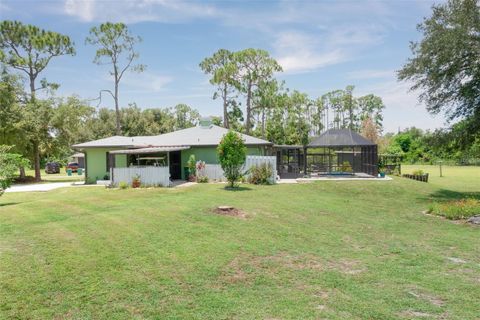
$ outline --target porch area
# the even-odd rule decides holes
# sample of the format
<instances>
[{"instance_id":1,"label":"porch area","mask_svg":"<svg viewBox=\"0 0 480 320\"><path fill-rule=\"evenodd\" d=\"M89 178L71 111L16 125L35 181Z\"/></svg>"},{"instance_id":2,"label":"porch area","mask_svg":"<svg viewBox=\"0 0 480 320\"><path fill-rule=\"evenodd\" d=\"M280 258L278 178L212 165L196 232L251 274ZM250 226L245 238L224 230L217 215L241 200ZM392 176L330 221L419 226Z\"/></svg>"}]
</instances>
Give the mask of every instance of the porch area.
<instances>
[{"instance_id":1,"label":"porch area","mask_svg":"<svg viewBox=\"0 0 480 320\"><path fill-rule=\"evenodd\" d=\"M180 146L176 147L152 147L136 149L116 150L109 152L107 161L110 172L110 180L112 185L118 186L120 182L124 182L130 185L135 178L139 178L142 184L146 186L170 186L173 180L180 180L182 174L181 151L191 148L188 146ZM126 166L117 166L116 157L119 155L126 156Z\"/></svg>"}]
</instances>

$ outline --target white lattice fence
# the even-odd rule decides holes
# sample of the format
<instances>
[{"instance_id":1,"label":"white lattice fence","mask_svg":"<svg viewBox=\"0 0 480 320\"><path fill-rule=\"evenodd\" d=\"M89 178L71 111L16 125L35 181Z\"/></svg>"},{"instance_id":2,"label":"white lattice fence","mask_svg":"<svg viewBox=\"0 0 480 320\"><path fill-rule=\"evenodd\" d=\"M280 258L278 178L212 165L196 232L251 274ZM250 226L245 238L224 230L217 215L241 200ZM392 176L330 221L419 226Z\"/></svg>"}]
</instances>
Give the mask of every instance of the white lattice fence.
<instances>
[{"instance_id":1,"label":"white lattice fence","mask_svg":"<svg viewBox=\"0 0 480 320\"><path fill-rule=\"evenodd\" d=\"M259 166L265 164L270 164L272 168L271 184L276 182L277 172L276 160L277 160L275 156L255 156L251 155L253 156L248 156L246 157L246 161L244 167L245 170L249 170L251 167L255 166Z\"/></svg>"},{"instance_id":2,"label":"white lattice fence","mask_svg":"<svg viewBox=\"0 0 480 320\"><path fill-rule=\"evenodd\" d=\"M112 168L113 177L112 181L114 185L118 185L122 181L130 185L133 179L138 175L140 179L142 185L151 186L161 185L164 186L170 186L170 178L169 167L166 166L162 167L150 166L145 167L139 167L117 168Z\"/></svg>"},{"instance_id":3,"label":"white lattice fence","mask_svg":"<svg viewBox=\"0 0 480 320\"><path fill-rule=\"evenodd\" d=\"M252 167L252 166L256 166L261 165L265 163L269 163L272 166L273 172L271 179L271 183L275 183L277 175L276 164L276 157L272 156L247 156L245 163L242 170L246 171ZM205 164L205 168L202 169L201 176L207 176L209 180L218 181L226 181L223 170L219 164Z\"/></svg>"},{"instance_id":4,"label":"white lattice fence","mask_svg":"<svg viewBox=\"0 0 480 320\"><path fill-rule=\"evenodd\" d=\"M220 181L225 181L224 171L223 170L219 164L206 164L204 169L203 170L202 175L203 175L207 176L209 180Z\"/></svg>"}]
</instances>

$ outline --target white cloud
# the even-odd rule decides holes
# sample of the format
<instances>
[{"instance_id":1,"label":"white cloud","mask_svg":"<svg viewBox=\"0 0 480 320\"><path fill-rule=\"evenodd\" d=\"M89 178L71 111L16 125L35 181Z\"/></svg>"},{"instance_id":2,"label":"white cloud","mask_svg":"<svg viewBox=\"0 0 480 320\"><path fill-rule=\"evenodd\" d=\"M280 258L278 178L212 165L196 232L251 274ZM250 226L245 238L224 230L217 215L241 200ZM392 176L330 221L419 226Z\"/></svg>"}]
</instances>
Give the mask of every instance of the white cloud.
<instances>
[{"instance_id":1,"label":"white cloud","mask_svg":"<svg viewBox=\"0 0 480 320\"><path fill-rule=\"evenodd\" d=\"M142 92L148 93L154 92L154 93L162 91L166 86L168 84L172 82L174 78L167 76L163 75L159 75L147 72L143 72L138 74L134 73L129 74L123 79L121 84L129 88L129 91Z\"/></svg>"},{"instance_id":2,"label":"white cloud","mask_svg":"<svg viewBox=\"0 0 480 320\"><path fill-rule=\"evenodd\" d=\"M197 18L201 18L210 17L216 15L217 11L215 7L201 3L189 2L181 0L122 0L112 1L90 0L65 0L64 5L64 13L77 18L82 21L88 22L97 21L101 22L106 21L117 21L127 23L135 23L147 21L170 22L177 22Z\"/></svg>"},{"instance_id":3,"label":"white cloud","mask_svg":"<svg viewBox=\"0 0 480 320\"><path fill-rule=\"evenodd\" d=\"M73 16L77 16L80 20L85 21L92 21L95 16L94 8L95 4L95 0L85 0L81 1L75 0L66 0L64 6L65 14Z\"/></svg>"},{"instance_id":4,"label":"white cloud","mask_svg":"<svg viewBox=\"0 0 480 320\"><path fill-rule=\"evenodd\" d=\"M395 70L390 69L384 70L366 69L364 70L360 70L354 71L347 73L347 78L350 79L355 80L370 79L387 78L391 78L395 76Z\"/></svg>"},{"instance_id":5,"label":"white cloud","mask_svg":"<svg viewBox=\"0 0 480 320\"><path fill-rule=\"evenodd\" d=\"M309 72L314 71L320 68L344 62L355 58L357 54L369 46L374 45L382 41L383 33L381 27L363 26L357 26L356 28L339 26L335 28L318 31L314 34L305 32L293 31L279 32L272 34L276 39L273 45L274 49L274 55L282 66L285 72L292 73Z\"/></svg>"},{"instance_id":6,"label":"white cloud","mask_svg":"<svg viewBox=\"0 0 480 320\"><path fill-rule=\"evenodd\" d=\"M319 51L316 39L306 34L294 31L290 31L277 34L277 39L274 44L275 51L274 55L276 56L277 60L284 70L284 72L290 73L305 72L317 69L329 65L338 63L347 59L341 50L335 49L328 51Z\"/></svg>"},{"instance_id":7,"label":"white cloud","mask_svg":"<svg viewBox=\"0 0 480 320\"><path fill-rule=\"evenodd\" d=\"M435 116L428 113L424 104L418 101L418 94L409 90L412 83L402 82L398 82L394 79L377 83L361 88L357 92L358 96L371 93L381 97L386 107L384 111L384 127L386 132L395 132L399 129L405 129L406 125L410 127L414 126L418 128L427 129L435 129L445 126L444 116L440 115Z\"/></svg>"}]
</instances>

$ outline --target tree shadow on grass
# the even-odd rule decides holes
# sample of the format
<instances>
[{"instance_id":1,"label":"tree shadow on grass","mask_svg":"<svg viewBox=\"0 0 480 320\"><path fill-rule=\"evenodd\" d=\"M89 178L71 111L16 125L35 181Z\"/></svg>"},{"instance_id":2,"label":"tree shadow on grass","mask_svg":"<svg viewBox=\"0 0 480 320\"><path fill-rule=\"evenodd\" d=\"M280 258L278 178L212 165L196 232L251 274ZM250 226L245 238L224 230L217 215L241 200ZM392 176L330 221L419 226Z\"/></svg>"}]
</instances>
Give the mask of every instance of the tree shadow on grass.
<instances>
[{"instance_id":1,"label":"tree shadow on grass","mask_svg":"<svg viewBox=\"0 0 480 320\"><path fill-rule=\"evenodd\" d=\"M432 200L441 201L457 200L461 199L470 198L479 199L480 201L480 192L459 192L446 189L441 189L429 194L428 198Z\"/></svg>"},{"instance_id":2,"label":"tree shadow on grass","mask_svg":"<svg viewBox=\"0 0 480 320\"><path fill-rule=\"evenodd\" d=\"M233 192L246 191L250 191L253 190L249 187L242 186L234 187L233 188L228 186L227 186L223 188L223 190Z\"/></svg>"},{"instance_id":3,"label":"tree shadow on grass","mask_svg":"<svg viewBox=\"0 0 480 320\"><path fill-rule=\"evenodd\" d=\"M8 202L4 203L0 203L0 207L15 205L19 204L19 202Z\"/></svg>"}]
</instances>

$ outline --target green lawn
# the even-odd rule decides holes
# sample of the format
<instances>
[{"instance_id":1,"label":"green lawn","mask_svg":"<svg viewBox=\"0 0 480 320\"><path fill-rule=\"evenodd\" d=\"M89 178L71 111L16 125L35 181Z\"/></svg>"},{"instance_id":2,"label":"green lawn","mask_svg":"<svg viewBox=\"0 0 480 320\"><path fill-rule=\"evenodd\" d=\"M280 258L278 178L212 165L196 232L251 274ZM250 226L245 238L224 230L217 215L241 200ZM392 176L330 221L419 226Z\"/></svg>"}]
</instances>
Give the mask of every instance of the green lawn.
<instances>
[{"instance_id":1,"label":"green lawn","mask_svg":"<svg viewBox=\"0 0 480 320\"><path fill-rule=\"evenodd\" d=\"M480 198L480 184L466 187L460 184L423 183L401 178L389 182L366 181L337 182L323 181L310 184L245 187L235 192L224 190L221 184L203 184L181 189L159 189L115 190L96 187L65 188L46 193L6 194L0 198L0 318L37 319L378 319L477 319L480 314L480 228L451 222L421 213L432 199L440 200L466 193ZM232 205L247 212L247 219L217 215L210 210L219 205Z\"/></svg>"},{"instance_id":2,"label":"green lawn","mask_svg":"<svg viewBox=\"0 0 480 320\"><path fill-rule=\"evenodd\" d=\"M427 173L429 173L429 183L437 187L459 192L480 192L480 168L473 166L442 166L442 177L440 177L440 169L438 165L402 165L402 173L411 173L415 170L422 170Z\"/></svg>"},{"instance_id":3,"label":"green lawn","mask_svg":"<svg viewBox=\"0 0 480 320\"><path fill-rule=\"evenodd\" d=\"M54 174L48 174L43 170L42 169L41 174L42 182L71 182L82 181L86 178L85 177L83 172L81 176L76 173L71 173L73 174L69 177L65 171L65 168L60 168L60 173ZM35 175L35 171L33 170L26 170L26 175L34 177Z\"/></svg>"}]
</instances>

